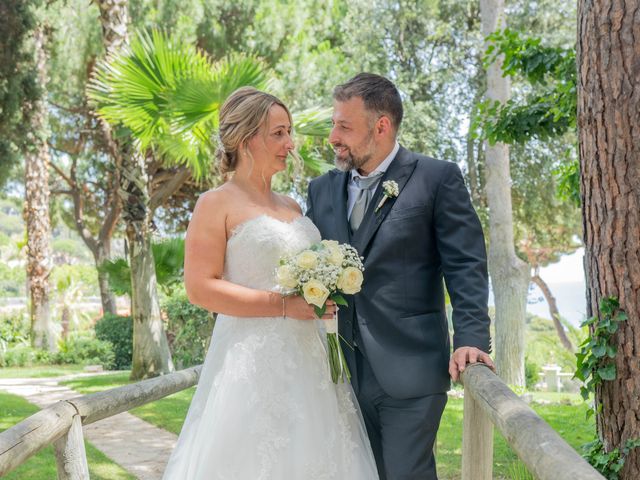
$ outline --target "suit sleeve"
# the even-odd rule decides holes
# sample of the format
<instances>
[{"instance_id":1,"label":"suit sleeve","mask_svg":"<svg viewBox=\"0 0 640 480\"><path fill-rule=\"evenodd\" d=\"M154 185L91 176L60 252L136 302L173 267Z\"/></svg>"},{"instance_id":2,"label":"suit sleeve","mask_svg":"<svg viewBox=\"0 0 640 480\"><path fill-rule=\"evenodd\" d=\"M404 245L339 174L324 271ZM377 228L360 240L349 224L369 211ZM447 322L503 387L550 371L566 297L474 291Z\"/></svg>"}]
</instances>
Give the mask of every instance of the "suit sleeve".
<instances>
[{"instance_id":1,"label":"suit sleeve","mask_svg":"<svg viewBox=\"0 0 640 480\"><path fill-rule=\"evenodd\" d=\"M448 162L436 194L434 209L437 248L440 256L446 286L449 293L453 310L453 321L454 331L453 342L454 350L463 346L472 346L487 352L491 351L490 332L490 322L487 305L488 299L488 278L486 252L484 238L480 222L473 207L460 170L456 164Z\"/></svg>"}]
</instances>

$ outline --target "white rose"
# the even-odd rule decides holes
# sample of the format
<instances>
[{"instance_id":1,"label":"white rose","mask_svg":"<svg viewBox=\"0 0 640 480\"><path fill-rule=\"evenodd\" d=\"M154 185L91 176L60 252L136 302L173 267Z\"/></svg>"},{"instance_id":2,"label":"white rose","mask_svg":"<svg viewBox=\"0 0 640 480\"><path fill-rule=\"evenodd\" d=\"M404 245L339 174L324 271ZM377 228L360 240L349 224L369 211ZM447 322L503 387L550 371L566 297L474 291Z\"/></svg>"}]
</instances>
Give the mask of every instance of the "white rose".
<instances>
[{"instance_id":1,"label":"white rose","mask_svg":"<svg viewBox=\"0 0 640 480\"><path fill-rule=\"evenodd\" d=\"M330 293L328 289L320 282L316 280L311 280L303 285L303 294L304 298L308 303L316 306L322 308Z\"/></svg>"},{"instance_id":2,"label":"white rose","mask_svg":"<svg viewBox=\"0 0 640 480\"><path fill-rule=\"evenodd\" d=\"M318 258L316 253L310 250L305 250L299 254L296 258L297 265L301 268L306 269L311 269L315 267L317 263L317 258Z\"/></svg>"},{"instance_id":3,"label":"white rose","mask_svg":"<svg viewBox=\"0 0 640 480\"><path fill-rule=\"evenodd\" d=\"M327 259L331 264L341 266L344 259L344 256L339 247L332 246L328 248L329 253L327 257Z\"/></svg>"},{"instance_id":4,"label":"white rose","mask_svg":"<svg viewBox=\"0 0 640 480\"><path fill-rule=\"evenodd\" d=\"M321 243L327 248L338 248L339 246L339 242L334 240L322 240Z\"/></svg>"},{"instance_id":5,"label":"white rose","mask_svg":"<svg viewBox=\"0 0 640 480\"><path fill-rule=\"evenodd\" d=\"M287 265L281 265L277 270L277 278L278 284L286 288L293 289L297 287L298 282L293 273L293 269Z\"/></svg>"},{"instance_id":6,"label":"white rose","mask_svg":"<svg viewBox=\"0 0 640 480\"><path fill-rule=\"evenodd\" d=\"M338 279L337 286L340 290L346 294L354 294L360 291L363 280L363 276L362 272L358 269L354 267L347 267L342 273Z\"/></svg>"}]
</instances>

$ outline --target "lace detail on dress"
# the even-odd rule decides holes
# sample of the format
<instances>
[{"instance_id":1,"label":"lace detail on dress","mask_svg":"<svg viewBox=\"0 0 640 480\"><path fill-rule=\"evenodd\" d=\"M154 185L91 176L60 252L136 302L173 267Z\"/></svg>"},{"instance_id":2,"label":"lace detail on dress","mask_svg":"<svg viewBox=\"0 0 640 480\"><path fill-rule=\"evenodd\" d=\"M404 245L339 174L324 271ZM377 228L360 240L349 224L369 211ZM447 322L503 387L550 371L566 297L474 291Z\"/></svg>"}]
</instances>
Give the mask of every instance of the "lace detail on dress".
<instances>
[{"instance_id":1,"label":"lace detail on dress","mask_svg":"<svg viewBox=\"0 0 640 480\"><path fill-rule=\"evenodd\" d=\"M307 217L299 217L290 222L283 221L263 214L243 222L234 229L227 243L227 249L225 259L225 272L224 277L230 281L252 288L271 290L275 290L277 286L275 271L282 256L286 254L295 253L302 250L311 244L321 241L320 233Z\"/></svg>"},{"instance_id":2,"label":"lace detail on dress","mask_svg":"<svg viewBox=\"0 0 640 480\"><path fill-rule=\"evenodd\" d=\"M272 480L292 479L327 480L369 480L378 478L362 420L354 403L350 386L331 382L319 321L304 321L281 317L242 318L219 315L199 383L177 445L165 473L165 479ZM224 277L235 283L258 289L273 290L277 288L275 273L281 255L297 252L320 240L320 234L311 221L304 216L287 223L263 214L243 223L236 228L227 242Z\"/></svg>"}]
</instances>

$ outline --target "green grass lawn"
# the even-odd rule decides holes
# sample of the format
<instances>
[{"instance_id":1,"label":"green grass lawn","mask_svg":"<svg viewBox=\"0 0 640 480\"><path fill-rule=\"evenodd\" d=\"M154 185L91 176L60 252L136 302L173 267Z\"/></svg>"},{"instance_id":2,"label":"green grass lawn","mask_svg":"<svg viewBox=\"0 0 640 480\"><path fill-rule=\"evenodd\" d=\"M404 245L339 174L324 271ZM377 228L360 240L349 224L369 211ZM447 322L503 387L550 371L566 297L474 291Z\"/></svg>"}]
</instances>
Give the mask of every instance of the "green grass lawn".
<instances>
[{"instance_id":1,"label":"green grass lawn","mask_svg":"<svg viewBox=\"0 0 640 480\"><path fill-rule=\"evenodd\" d=\"M442 419L437 442L437 455L439 476L444 480L451 480L460 478L462 444L463 399L449 399ZM592 418L588 422L585 418L588 407L584 404L561 404L539 405L533 404L532 408L570 445L579 451L581 445L593 440L595 433L595 427ZM494 478L500 478L526 480L526 476L514 476L512 472L522 468L517 457L499 433L494 434Z\"/></svg>"},{"instance_id":2,"label":"green grass lawn","mask_svg":"<svg viewBox=\"0 0 640 480\"><path fill-rule=\"evenodd\" d=\"M29 459L22 465L3 478L7 480L48 480L57 478L57 470L53 446L48 446ZM85 442L89 471L91 479L116 480L134 480L135 478L109 459L92 445L88 442ZM39 409L22 398L8 393L0 392L0 431L7 429L27 417L37 412Z\"/></svg>"},{"instance_id":3,"label":"green grass lawn","mask_svg":"<svg viewBox=\"0 0 640 480\"><path fill-rule=\"evenodd\" d=\"M0 368L0 378L35 378L56 377L75 373L79 373L83 371L84 366L80 365L35 365L37 366L23 367L4 367Z\"/></svg>"},{"instance_id":4,"label":"green grass lawn","mask_svg":"<svg viewBox=\"0 0 640 480\"><path fill-rule=\"evenodd\" d=\"M585 418L587 407L576 394L535 392L533 396L532 408L543 418L572 446L579 451L581 445L593 440L595 430L593 419L587 421ZM442 480L452 480L460 478L462 439L463 399L449 399L439 430L437 444L437 454L439 475ZM134 409L131 413L157 426L178 434L180 430L195 388L191 388L147 405ZM496 432L494 439L494 478L524 480L531 478L527 476L523 466L501 436ZM119 374L79 378L64 382L68 386L82 393L90 393L128 384L128 372ZM551 404L538 404L537 401L554 402Z\"/></svg>"}]
</instances>

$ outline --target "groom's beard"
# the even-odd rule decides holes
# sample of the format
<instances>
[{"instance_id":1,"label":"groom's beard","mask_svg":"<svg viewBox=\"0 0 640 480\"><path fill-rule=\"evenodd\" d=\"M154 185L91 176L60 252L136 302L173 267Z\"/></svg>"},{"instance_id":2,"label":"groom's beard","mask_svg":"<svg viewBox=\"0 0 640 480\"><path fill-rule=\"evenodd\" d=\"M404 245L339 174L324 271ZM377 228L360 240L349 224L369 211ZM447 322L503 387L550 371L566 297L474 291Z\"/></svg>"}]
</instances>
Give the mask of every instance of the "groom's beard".
<instances>
[{"instance_id":1,"label":"groom's beard","mask_svg":"<svg viewBox=\"0 0 640 480\"><path fill-rule=\"evenodd\" d=\"M364 141L362 143L366 145L367 153L360 155L356 155L351 152L351 149L348 150L348 154L344 157L335 156L334 161L337 168L342 171L347 172L353 169L358 169L368 162L372 157L374 153L374 146L372 146L373 130L371 130ZM342 147L347 146L342 144L337 144L333 147Z\"/></svg>"},{"instance_id":2,"label":"groom's beard","mask_svg":"<svg viewBox=\"0 0 640 480\"><path fill-rule=\"evenodd\" d=\"M359 157L355 157L350 153L344 158L335 157L335 164L338 169L344 172L347 172L353 169L358 169L370 160L373 154L369 154Z\"/></svg>"}]
</instances>

